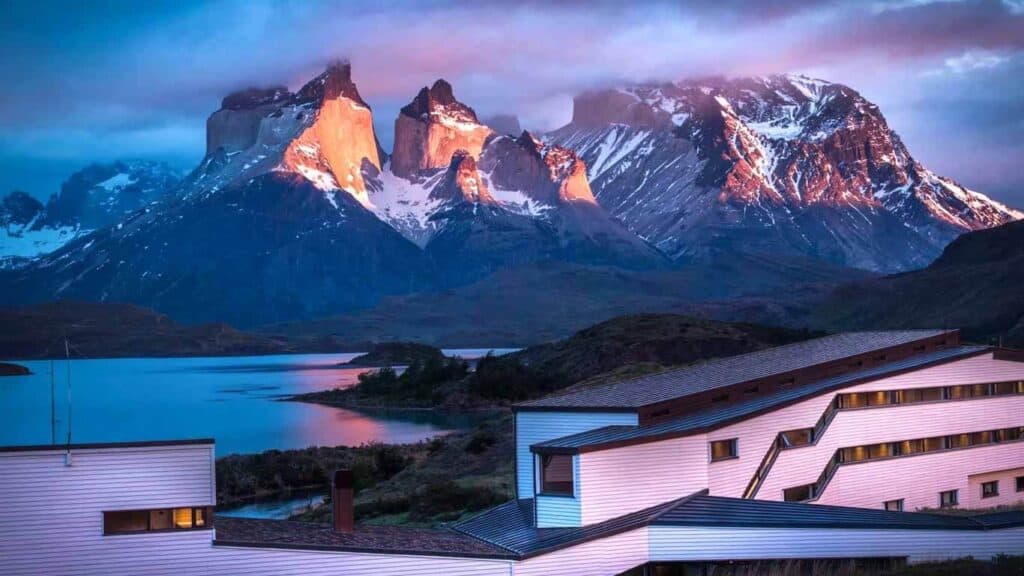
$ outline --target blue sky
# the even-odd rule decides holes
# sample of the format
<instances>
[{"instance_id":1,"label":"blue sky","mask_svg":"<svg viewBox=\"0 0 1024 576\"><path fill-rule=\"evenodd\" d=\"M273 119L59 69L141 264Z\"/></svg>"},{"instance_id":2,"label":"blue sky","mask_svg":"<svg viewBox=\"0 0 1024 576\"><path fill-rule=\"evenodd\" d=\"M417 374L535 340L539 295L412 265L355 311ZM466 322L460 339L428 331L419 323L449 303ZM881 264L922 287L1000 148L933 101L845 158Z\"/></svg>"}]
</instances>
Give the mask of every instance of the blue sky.
<instances>
[{"instance_id":1,"label":"blue sky","mask_svg":"<svg viewBox=\"0 0 1024 576\"><path fill-rule=\"evenodd\" d=\"M746 2L726 0L665 3L501 2L423 2L409 3L230 0L209 3L187 2L42 1L5 3L0 23L0 72L7 81L0 95L0 194L18 187L42 198L56 191L70 172L90 162L129 157L164 159L186 170L197 164L204 150L205 120L226 93L245 86L281 83L297 88L332 58L348 57L363 97L374 107L378 135L388 149L396 113L423 86L442 76L454 84L456 95L484 116L500 112L517 113L526 128L553 129L569 120L572 96L582 90L626 82L675 79L713 74L736 75L799 72L848 84L875 101L918 159L933 170L1019 207L1024 202L1024 0L950 1L907 0Z\"/></svg>"}]
</instances>

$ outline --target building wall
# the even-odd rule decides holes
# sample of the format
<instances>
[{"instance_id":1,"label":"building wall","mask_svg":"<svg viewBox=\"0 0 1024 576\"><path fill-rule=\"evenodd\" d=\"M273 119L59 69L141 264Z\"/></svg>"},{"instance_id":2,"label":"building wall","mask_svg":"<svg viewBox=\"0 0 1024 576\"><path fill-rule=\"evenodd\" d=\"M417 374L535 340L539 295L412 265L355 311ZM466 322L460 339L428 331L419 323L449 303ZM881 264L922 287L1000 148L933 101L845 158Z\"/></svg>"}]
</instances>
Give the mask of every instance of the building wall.
<instances>
[{"instance_id":1,"label":"building wall","mask_svg":"<svg viewBox=\"0 0 1024 576\"><path fill-rule=\"evenodd\" d=\"M648 559L648 528L644 527L532 558L517 563L514 567L514 576L612 576L646 563Z\"/></svg>"},{"instance_id":2,"label":"building wall","mask_svg":"<svg viewBox=\"0 0 1024 576\"><path fill-rule=\"evenodd\" d=\"M1024 477L1024 466L1000 471L973 475L968 478L968 494L961 494L961 499L968 498L970 508L982 508L1024 503L1024 491L1017 491L1016 484L1016 477ZM999 481L999 495L995 497L982 498L982 484L991 481ZM1024 451L1024 443L1018 447Z\"/></svg>"},{"instance_id":3,"label":"building wall","mask_svg":"<svg viewBox=\"0 0 1024 576\"><path fill-rule=\"evenodd\" d=\"M636 413L627 413L520 411L515 414L516 448L517 498L532 498L535 492L535 485L533 463L533 455L530 451L530 445L537 443L611 425L636 425L638 421Z\"/></svg>"},{"instance_id":4,"label":"building wall","mask_svg":"<svg viewBox=\"0 0 1024 576\"><path fill-rule=\"evenodd\" d=\"M536 526L540 528L557 527L576 527L581 525L580 474L580 461L578 455L572 457L573 493L572 497L566 496L547 496L539 495L535 496ZM540 469L539 462L536 469ZM539 454L534 457L540 458Z\"/></svg>"},{"instance_id":5,"label":"building wall","mask_svg":"<svg viewBox=\"0 0 1024 576\"><path fill-rule=\"evenodd\" d=\"M73 450L73 466L65 467L62 451L0 452L0 503L5 514L0 515L0 573L7 575L37 575L130 576L178 573L203 575L246 574L250 576L292 574L325 575L435 575L460 576L509 575L510 562L498 560L219 547L212 546L214 531L207 530L103 536L102 511L215 504L213 446L185 446Z\"/></svg>"},{"instance_id":6,"label":"building wall","mask_svg":"<svg viewBox=\"0 0 1024 576\"><path fill-rule=\"evenodd\" d=\"M782 499L782 489L815 481L837 448L842 447L1004 427L1024 424L1024 396L1013 396L952 401L932 404L902 405L839 411L817 445L782 450L756 497L765 499ZM1024 363L992 360L991 353L835 391L707 433L708 441L738 437L740 458L709 464L709 489L711 494L738 497L742 495L778 432L814 426L836 394L991 382L1024 379ZM869 494L868 498L876 508L882 501ZM1000 469L980 466L971 473ZM847 504L847 501L834 501L830 503Z\"/></svg>"},{"instance_id":7,"label":"building wall","mask_svg":"<svg viewBox=\"0 0 1024 576\"><path fill-rule=\"evenodd\" d=\"M906 557L910 563L944 560L969 556L985 560L997 554L1024 550L1024 527L988 531L972 530L891 530L860 529L752 528L674 526L649 526L650 561L750 560L761 559Z\"/></svg>"},{"instance_id":8,"label":"building wall","mask_svg":"<svg viewBox=\"0 0 1024 576\"><path fill-rule=\"evenodd\" d=\"M969 508L989 505L980 503L980 494L973 495L968 485L968 477L976 473L1007 469L1020 463L1024 457L1024 441L1005 444L955 450L945 453L929 453L875 462L867 461L840 466L817 503L881 509L883 501L904 498L904 511L913 511L923 508L936 508L939 504L939 492L957 489L961 508Z\"/></svg>"},{"instance_id":9,"label":"building wall","mask_svg":"<svg viewBox=\"0 0 1024 576\"><path fill-rule=\"evenodd\" d=\"M594 452L587 452L579 455L580 472L578 485L582 507L582 524L588 525L679 498L707 488L707 443L703 434Z\"/></svg>"},{"instance_id":10,"label":"building wall","mask_svg":"<svg viewBox=\"0 0 1024 576\"><path fill-rule=\"evenodd\" d=\"M822 438L816 445L782 450L757 496L762 499L782 500L782 489L816 481L837 449L844 447L955 434L1024 425L1024 395L1009 397L996 397L924 404L840 410ZM920 468L918 474L934 475L933 466L954 468L971 474L1003 469L992 463L981 460L980 455L985 446L941 453L901 457L885 461L845 464L839 467L865 466L885 477L893 466L903 468L902 462L915 462L910 466ZM833 479L826 488L822 502L854 505L853 501L877 500L880 486L862 486L865 492L852 501L841 500ZM1024 444L1017 444L1015 449L1018 455L1017 464L1024 465ZM958 485L966 482L966 476L956 481ZM941 474L949 481L948 470ZM881 505L879 500L871 508Z\"/></svg>"}]
</instances>

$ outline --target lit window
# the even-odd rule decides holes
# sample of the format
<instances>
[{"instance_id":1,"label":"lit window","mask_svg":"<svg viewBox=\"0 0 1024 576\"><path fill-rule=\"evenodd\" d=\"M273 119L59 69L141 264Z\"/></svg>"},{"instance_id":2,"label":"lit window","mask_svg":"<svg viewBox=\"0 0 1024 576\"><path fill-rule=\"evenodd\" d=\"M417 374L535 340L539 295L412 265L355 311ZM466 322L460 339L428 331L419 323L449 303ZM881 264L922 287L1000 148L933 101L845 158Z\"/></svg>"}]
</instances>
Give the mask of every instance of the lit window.
<instances>
[{"instance_id":1,"label":"lit window","mask_svg":"<svg viewBox=\"0 0 1024 576\"><path fill-rule=\"evenodd\" d=\"M549 495L565 495L570 496L574 495L573 476L573 460L571 455L541 455L541 493Z\"/></svg>"},{"instance_id":2,"label":"lit window","mask_svg":"<svg viewBox=\"0 0 1024 576\"><path fill-rule=\"evenodd\" d=\"M738 446L737 439L731 439L714 441L710 442L710 459L712 462L734 458L738 458Z\"/></svg>"},{"instance_id":3,"label":"lit window","mask_svg":"<svg viewBox=\"0 0 1024 576\"><path fill-rule=\"evenodd\" d=\"M208 528L211 509L207 507L186 507L184 508L118 511L108 511L103 513L104 534L126 534L159 531L186 530Z\"/></svg>"},{"instance_id":4,"label":"lit window","mask_svg":"<svg viewBox=\"0 0 1024 576\"><path fill-rule=\"evenodd\" d=\"M998 486L998 481L991 481L982 483L982 498L994 497L999 495Z\"/></svg>"},{"instance_id":5,"label":"lit window","mask_svg":"<svg viewBox=\"0 0 1024 576\"><path fill-rule=\"evenodd\" d=\"M809 428L804 429L794 430L783 432L781 436L782 445L787 448L808 445L812 442L813 429Z\"/></svg>"},{"instance_id":6,"label":"lit window","mask_svg":"<svg viewBox=\"0 0 1024 576\"><path fill-rule=\"evenodd\" d=\"M958 490L951 490L940 492L939 498L940 502L940 508L954 507L958 505Z\"/></svg>"},{"instance_id":7,"label":"lit window","mask_svg":"<svg viewBox=\"0 0 1024 576\"><path fill-rule=\"evenodd\" d=\"M891 511L902 512L904 509L904 499L897 499L884 502L884 509L887 511Z\"/></svg>"}]
</instances>

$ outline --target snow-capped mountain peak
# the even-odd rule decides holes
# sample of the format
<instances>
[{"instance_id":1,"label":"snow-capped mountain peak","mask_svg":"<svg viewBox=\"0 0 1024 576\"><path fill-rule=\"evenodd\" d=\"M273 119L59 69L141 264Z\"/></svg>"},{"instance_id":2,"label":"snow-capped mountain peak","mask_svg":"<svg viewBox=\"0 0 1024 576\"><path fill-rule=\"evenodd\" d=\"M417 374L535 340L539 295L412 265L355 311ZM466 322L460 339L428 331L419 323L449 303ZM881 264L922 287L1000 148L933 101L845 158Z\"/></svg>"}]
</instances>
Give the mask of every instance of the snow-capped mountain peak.
<instances>
[{"instance_id":1,"label":"snow-capped mountain peak","mask_svg":"<svg viewBox=\"0 0 1024 576\"><path fill-rule=\"evenodd\" d=\"M1024 215L928 170L915 161L897 135L891 131L878 107L847 86L799 75L779 75L753 78L708 78L586 92L575 98L572 123L546 136L546 140L574 149L588 165L591 186L602 205L638 233L677 258L702 254L728 236L743 249L792 252L873 270L896 271L929 263L960 232L994 226Z\"/></svg>"}]
</instances>

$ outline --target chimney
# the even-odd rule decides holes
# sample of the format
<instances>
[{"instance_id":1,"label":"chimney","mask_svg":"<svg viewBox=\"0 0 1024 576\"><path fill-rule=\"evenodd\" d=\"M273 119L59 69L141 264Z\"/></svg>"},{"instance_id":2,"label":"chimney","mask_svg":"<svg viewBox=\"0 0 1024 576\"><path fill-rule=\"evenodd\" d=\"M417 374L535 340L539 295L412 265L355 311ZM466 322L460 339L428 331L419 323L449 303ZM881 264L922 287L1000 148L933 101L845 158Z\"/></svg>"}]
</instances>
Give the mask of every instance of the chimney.
<instances>
[{"instance_id":1,"label":"chimney","mask_svg":"<svg viewBox=\"0 0 1024 576\"><path fill-rule=\"evenodd\" d=\"M339 532L350 533L354 531L353 481L353 474L351 470L336 470L334 474L332 494L333 514L333 520L334 530Z\"/></svg>"}]
</instances>

